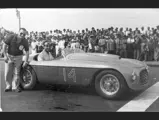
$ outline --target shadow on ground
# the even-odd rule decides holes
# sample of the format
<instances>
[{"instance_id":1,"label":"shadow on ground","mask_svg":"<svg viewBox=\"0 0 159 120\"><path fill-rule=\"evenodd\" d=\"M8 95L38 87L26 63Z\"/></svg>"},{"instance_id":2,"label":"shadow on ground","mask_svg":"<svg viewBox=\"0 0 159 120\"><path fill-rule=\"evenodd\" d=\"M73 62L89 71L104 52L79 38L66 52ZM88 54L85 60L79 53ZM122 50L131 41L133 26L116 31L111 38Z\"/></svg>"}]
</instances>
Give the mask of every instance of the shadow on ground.
<instances>
[{"instance_id":1,"label":"shadow on ground","mask_svg":"<svg viewBox=\"0 0 159 120\"><path fill-rule=\"evenodd\" d=\"M85 87L76 86L60 85L55 85L37 84L37 85L34 90L30 90L33 91L49 90L48 91L49 93L54 91L57 92L68 93L75 94L84 95L99 96L96 92L95 88L93 86ZM119 100L125 101L130 100L144 91L144 90L140 91L136 91L138 92L132 91L128 91L130 92L125 93L124 97L120 98L122 99L116 99ZM115 99L114 101L116 101Z\"/></svg>"}]
</instances>

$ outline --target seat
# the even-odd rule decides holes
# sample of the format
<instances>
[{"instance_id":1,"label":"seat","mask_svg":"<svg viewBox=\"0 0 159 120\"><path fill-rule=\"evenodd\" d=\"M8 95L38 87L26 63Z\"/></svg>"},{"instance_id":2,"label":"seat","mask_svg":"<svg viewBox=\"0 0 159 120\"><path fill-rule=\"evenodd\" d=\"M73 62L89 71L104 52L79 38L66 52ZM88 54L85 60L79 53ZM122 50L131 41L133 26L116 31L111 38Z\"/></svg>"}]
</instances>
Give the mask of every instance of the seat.
<instances>
[{"instance_id":1,"label":"seat","mask_svg":"<svg viewBox=\"0 0 159 120\"><path fill-rule=\"evenodd\" d=\"M40 54L38 54L34 56L33 59L34 61L38 61L38 55Z\"/></svg>"}]
</instances>

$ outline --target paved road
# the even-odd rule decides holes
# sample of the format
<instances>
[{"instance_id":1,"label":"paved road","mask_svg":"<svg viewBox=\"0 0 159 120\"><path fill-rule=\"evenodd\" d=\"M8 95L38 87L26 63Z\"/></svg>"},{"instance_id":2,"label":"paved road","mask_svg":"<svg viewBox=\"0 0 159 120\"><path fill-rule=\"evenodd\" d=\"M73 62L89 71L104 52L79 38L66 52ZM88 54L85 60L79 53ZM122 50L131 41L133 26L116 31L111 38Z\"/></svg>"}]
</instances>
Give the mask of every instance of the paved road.
<instances>
[{"instance_id":1,"label":"paved road","mask_svg":"<svg viewBox=\"0 0 159 120\"><path fill-rule=\"evenodd\" d=\"M1 82L1 94L2 96L1 101L2 105L1 106L4 112L5 111L10 111L29 112L33 111L36 112L40 112L38 111L46 112L55 111L53 112L60 111L84 111L82 112L91 111L100 111L111 112L122 111L122 107L124 111L128 109L124 109L128 106L132 106L132 101L134 106L134 99L136 98L138 99L136 103L135 104L139 104L138 100L142 99L141 100L140 105L147 107L141 109L144 111L159 111L159 107L156 107L156 104L159 103L158 97L157 96L159 95L157 92L155 95L152 93L146 95L142 93L145 93L145 91L134 93L125 96L129 96L124 100L117 101L108 100L104 99L97 95L94 89L92 88L85 88L73 87L69 88L65 91L59 91L44 85L39 85L36 90L30 91L24 91L20 93L16 93L10 92L7 93L3 92L5 87L4 80L4 64L1 60L0 62ZM153 87L159 78L158 70L159 68L157 67L153 67L149 69L151 74L150 78L152 81L150 88L152 89L147 89L147 91L153 92L153 89L158 89L155 87ZM147 106L146 105L142 105L141 103L145 103L144 102L144 100L150 100L147 102ZM151 96L147 98L147 95ZM143 101L143 99L141 98L145 98ZM153 103L152 101L151 99L153 99Z\"/></svg>"}]
</instances>

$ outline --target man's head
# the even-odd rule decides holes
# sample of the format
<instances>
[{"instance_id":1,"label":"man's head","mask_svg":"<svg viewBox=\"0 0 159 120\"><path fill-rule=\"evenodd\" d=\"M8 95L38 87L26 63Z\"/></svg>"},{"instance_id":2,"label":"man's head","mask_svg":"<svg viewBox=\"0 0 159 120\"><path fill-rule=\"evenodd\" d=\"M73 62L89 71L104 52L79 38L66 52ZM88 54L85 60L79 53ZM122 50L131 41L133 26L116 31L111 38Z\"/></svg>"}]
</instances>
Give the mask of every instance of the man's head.
<instances>
[{"instance_id":1,"label":"man's head","mask_svg":"<svg viewBox=\"0 0 159 120\"><path fill-rule=\"evenodd\" d=\"M148 30L150 30L150 27L147 27Z\"/></svg>"},{"instance_id":2,"label":"man's head","mask_svg":"<svg viewBox=\"0 0 159 120\"><path fill-rule=\"evenodd\" d=\"M50 46L50 45L48 41L44 41L43 43L43 47L46 52L49 52Z\"/></svg>"},{"instance_id":3,"label":"man's head","mask_svg":"<svg viewBox=\"0 0 159 120\"><path fill-rule=\"evenodd\" d=\"M19 32L19 36L22 38L26 38L25 37L27 33L27 30L24 28L20 28Z\"/></svg>"},{"instance_id":4,"label":"man's head","mask_svg":"<svg viewBox=\"0 0 159 120\"><path fill-rule=\"evenodd\" d=\"M6 31L3 27L1 30L2 31L0 31L3 36L5 35Z\"/></svg>"},{"instance_id":5,"label":"man's head","mask_svg":"<svg viewBox=\"0 0 159 120\"><path fill-rule=\"evenodd\" d=\"M123 31L123 27L121 27L120 29L121 33Z\"/></svg>"}]
</instances>

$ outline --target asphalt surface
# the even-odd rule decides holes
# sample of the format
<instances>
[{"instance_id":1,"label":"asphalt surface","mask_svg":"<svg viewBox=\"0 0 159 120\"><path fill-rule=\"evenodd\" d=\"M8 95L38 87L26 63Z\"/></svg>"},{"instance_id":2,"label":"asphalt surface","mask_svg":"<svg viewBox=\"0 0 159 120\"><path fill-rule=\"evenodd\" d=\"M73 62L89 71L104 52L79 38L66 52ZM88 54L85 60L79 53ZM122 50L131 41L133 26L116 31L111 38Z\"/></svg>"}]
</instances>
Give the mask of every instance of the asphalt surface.
<instances>
[{"instance_id":1,"label":"asphalt surface","mask_svg":"<svg viewBox=\"0 0 159 120\"><path fill-rule=\"evenodd\" d=\"M4 92L5 87L4 76L4 62L0 60L0 64L1 80L1 106L3 111L5 112L9 111L16 112L73 112L88 112L92 111L103 112L115 112L123 106L134 98L142 93L144 91L132 93L129 93L125 99L121 100L108 100L104 99L99 96L98 95L93 88L70 87L65 90L58 90L51 86L43 85L42 84L38 85L36 89L35 90L27 91L23 91L20 93L8 92ZM159 79L159 75L158 73L159 67L150 67L150 72L151 86L156 83ZM155 111L159 111L159 105L157 105L159 102L158 98L146 111L150 112Z\"/></svg>"}]
</instances>

